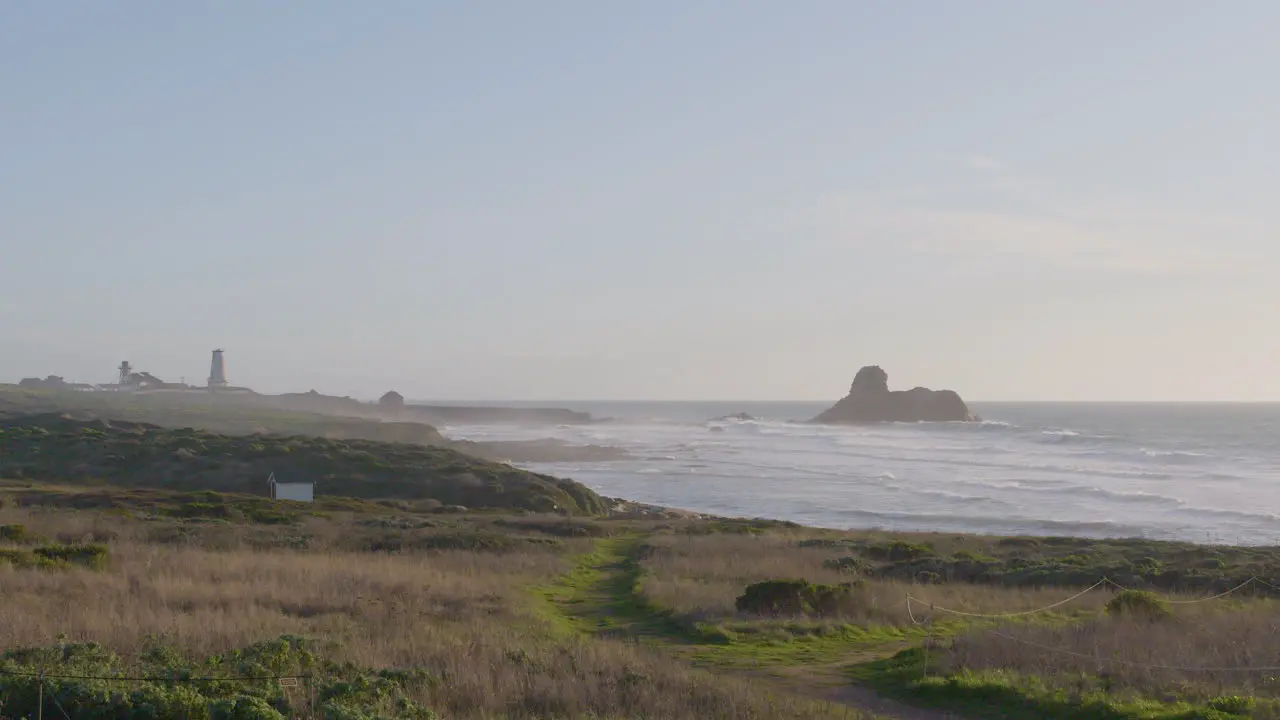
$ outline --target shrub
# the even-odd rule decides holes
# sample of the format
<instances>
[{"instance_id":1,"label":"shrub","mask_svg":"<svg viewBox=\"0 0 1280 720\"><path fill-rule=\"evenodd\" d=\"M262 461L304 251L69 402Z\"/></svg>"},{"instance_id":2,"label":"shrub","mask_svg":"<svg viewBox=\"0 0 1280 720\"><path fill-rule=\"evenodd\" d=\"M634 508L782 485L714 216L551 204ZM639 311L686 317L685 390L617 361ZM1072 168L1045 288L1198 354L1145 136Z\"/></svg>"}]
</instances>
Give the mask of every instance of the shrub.
<instances>
[{"instance_id":1,"label":"shrub","mask_svg":"<svg viewBox=\"0 0 1280 720\"><path fill-rule=\"evenodd\" d=\"M526 541L524 539L498 533L461 530L453 533L428 536L413 540L412 546L417 549L434 550L453 550L502 552L514 550Z\"/></svg>"},{"instance_id":2,"label":"shrub","mask_svg":"<svg viewBox=\"0 0 1280 720\"><path fill-rule=\"evenodd\" d=\"M853 544L849 540L828 538L809 538L798 541L798 547L805 548L815 548L844 549L849 547Z\"/></svg>"},{"instance_id":3,"label":"shrub","mask_svg":"<svg viewBox=\"0 0 1280 720\"><path fill-rule=\"evenodd\" d=\"M286 717L261 698L244 695L216 701L209 708L212 720L285 720Z\"/></svg>"},{"instance_id":4,"label":"shrub","mask_svg":"<svg viewBox=\"0 0 1280 720\"><path fill-rule=\"evenodd\" d=\"M47 559L22 550L16 550L0 549L0 564L7 564L16 569L56 569L58 564Z\"/></svg>"},{"instance_id":5,"label":"shrub","mask_svg":"<svg viewBox=\"0 0 1280 720\"><path fill-rule=\"evenodd\" d=\"M1207 703L1211 710L1225 712L1229 715L1242 715L1247 716L1253 712L1254 706L1257 706L1257 702L1254 698L1246 696L1235 696L1217 697Z\"/></svg>"},{"instance_id":6,"label":"shrub","mask_svg":"<svg viewBox=\"0 0 1280 720\"><path fill-rule=\"evenodd\" d=\"M1133 572L1138 575L1145 577L1152 576L1157 576L1161 574L1163 570L1163 563L1158 559L1151 557L1145 557L1139 562L1134 564L1133 568Z\"/></svg>"},{"instance_id":7,"label":"shrub","mask_svg":"<svg viewBox=\"0 0 1280 720\"><path fill-rule=\"evenodd\" d=\"M0 525L0 541L19 543L23 542L29 539L30 535L24 525L18 524Z\"/></svg>"},{"instance_id":8,"label":"shrub","mask_svg":"<svg viewBox=\"0 0 1280 720\"><path fill-rule=\"evenodd\" d=\"M926 544L914 543L898 540L887 544L869 546L866 551L869 556L875 559L896 562L909 561L931 556L935 554L932 547Z\"/></svg>"},{"instance_id":9,"label":"shrub","mask_svg":"<svg viewBox=\"0 0 1280 720\"><path fill-rule=\"evenodd\" d=\"M844 557L828 559L823 562L823 566L828 569L835 570L844 573L865 573L870 569L870 565L865 561L855 556L846 556Z\"/></svg>"},{"instance_id":10,"label":"shrub","mask_svg":"<svg viewBox=\"0 0 1280 720\"><path fill-rule=\"evenodd\" d=\"M183 518L230 518L230 508L223 504L208 502L189 502L168 511L170 515Z\"/></svg>"},{"instance_id":11,"label":"shrub","mask_svg":"<svg viewBox=\"0 0 1280 720\"><path fill-rule=\"evenodd\" d=\"M270 507L264 507L254 504L241 509L246 519L253 523L262 524L289 524L298 520L298 514Z\"/></svg>"},{"instance_id":12,"label":"shrub","mask_svg":"<svg viewBox=\"0 0 1280 720\"><path fill-rule=\"evenodd\" d=\"M997 541L997 545L1002 547L1021 548L1034 548L1041 545L1040 539L1032 537L1006 537Z\"/></svg>"},{"instance_id":13,"label":"shrub","mask_svg":"<svg viewBox=\"0 0 1280 720\"><path fill-rule=\"evenodd\" d=\"M32 554L45 559L53 563L62 563L80 565L93 569L103 569L106 565L109 553L107 547L97 544L79 544L77 545L59 545L39 547L33 550Z\"/></svg>"},{"instance_id":14,"label":"shrub","mask_svg":"<svg viewBox=\"0 0 1280 720\"><path fill-rule=\"evenodd\" d=\"M773 580L753 584L746 587L744 592L735 602L736 609L740 612L777 617L784 615L816 615L822 617L838 615L852 604L853 583L842 583L838 585L815 584L800 580Z\"/></svg>"},{"instance_id":15,"label":"shrub","mask_svg":"<svg viewBox=\"0 0 1280 720\"><path fill-rule=\"evenodd\" d=\"M1106 604L1106 611L1110 614L1116 616L1127 615L1153 621L1165 618L1170 615L1168 604L1156 594L1149 591L1137 590L1124 590L1119 593Z\"/></svg>"},{"instance_id":16,"label":"shrub","mask_svg":"<svg viewBox=\"0 0 1280 720\"><path fill-rule=\"evenodd\" d=\"M1248 696L1225 696L1210 700L1208 706L1210 709L1229 714L1247 716L1252 712L1256 705L1255 698Z\"/></svg>"},{"instance_id":17,"label":"shrub","mask_svg":"<svg viewBox=\"0 0 1280 720\"><path fill-rule=\"evenodd\" d=\"M961 550L954 553L953 557L955 560L986 563L994 563L999 562L996 558L967 550Z\"/></svg>"},{"instance_id":18,"label":"shrub","mask_svg":"<svg viewBox=\"0 0 1280 720\"><path fill-rule=\"evenodd\" d=\"M173 647L155 646L143 653L141 673L159 678L184 678L194 673L217 676L309 675L319 708L314 708L297 693L289 694L274 683L233 682L171 683L163 679L134 682L127 692L91 680L70 678L46 681L44 691L46 707L51 710L50 698L56 698L68 717L87 720L197 718L205 720L279 720L306 715L331 720L432 720L437 716L414 700L412 694L437 680L423 671L368 668L324 662L315 655L310 642L296 636L284 636L188 665ZM0 666L24 674L0 675L0 698L4 698L4 716L35 717L39 710L40 686L34 672L47 668L54 674L119 675L124 669L120 657L92 643L13 649L0 654Z\"/></svg>"},{"instance_id":19,"label":"shrub","mask_svg":"<svg viewBox=\"0 0 1280 720\"><path fill-rule=\"evenodd\" d=\"M537 519L499 519L494 524L500 527L536 532L561 537L604 537L610 535L610 530L599 523L572 519L541 520Z\"/></svg>"}]
</instances>

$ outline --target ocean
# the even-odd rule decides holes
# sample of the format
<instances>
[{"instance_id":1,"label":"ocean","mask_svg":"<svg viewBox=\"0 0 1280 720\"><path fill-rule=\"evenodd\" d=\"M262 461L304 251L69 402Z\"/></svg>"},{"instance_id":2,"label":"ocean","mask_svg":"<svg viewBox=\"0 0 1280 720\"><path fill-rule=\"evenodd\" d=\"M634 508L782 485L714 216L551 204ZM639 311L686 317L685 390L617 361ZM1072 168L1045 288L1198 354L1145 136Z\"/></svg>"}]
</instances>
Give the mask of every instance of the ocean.
<instances>
[{"instance_id":1,"label":"ocean","mask_svg":"<svg viewBox=\"0 0 1280 720\"><path fill-rule=\"evenodd\" d=\"M830 403L754 403L750 402L618 403L564 402L530 404L583 410L610 422L580 426L463 425L440 428L450 437L478 440L556 438L570 443L612 445L627 449L633 457L612 462L533 464L530 469L579 480L604 495L715 514L783 519L820 527L1101 537L1139 537L1247 545L1280 544L1280 404L970 403L982 423L929 423L839 427L802 424ZM754 421L715 420L736 413L748 413Z\"/></svg>"}]
</instances>

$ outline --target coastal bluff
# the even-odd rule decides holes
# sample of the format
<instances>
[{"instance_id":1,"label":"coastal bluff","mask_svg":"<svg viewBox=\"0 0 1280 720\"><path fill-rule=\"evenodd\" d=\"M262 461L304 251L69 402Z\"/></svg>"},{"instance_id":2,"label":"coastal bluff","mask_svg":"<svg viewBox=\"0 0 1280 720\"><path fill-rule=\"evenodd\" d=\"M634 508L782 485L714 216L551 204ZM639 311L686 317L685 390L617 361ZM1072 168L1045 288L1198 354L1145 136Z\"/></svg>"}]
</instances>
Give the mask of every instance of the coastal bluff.
<instances>
[{"instance_id":1,"label":"coastal bluff","mask_svg":"<svg viewBox=\"0 0 1280 720\"><path fill-rule=\"evenodd\" d=\"M858 371L847 396L810 421L825 424L853 424L887 422L942 422L973 421L978 419L956 392L949 390L932 390L920 386L906 391L890 391L888 385L888 374L878 366L865 366Z\"/></svg>"}]
</instances>

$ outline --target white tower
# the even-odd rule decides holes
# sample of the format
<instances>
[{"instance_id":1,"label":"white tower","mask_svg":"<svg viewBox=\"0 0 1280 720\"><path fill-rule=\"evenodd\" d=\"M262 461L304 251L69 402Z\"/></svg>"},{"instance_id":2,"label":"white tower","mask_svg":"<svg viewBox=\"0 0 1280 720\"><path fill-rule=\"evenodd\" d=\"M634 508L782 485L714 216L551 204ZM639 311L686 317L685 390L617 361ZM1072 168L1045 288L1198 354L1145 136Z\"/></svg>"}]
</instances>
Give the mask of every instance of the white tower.
<instances>
[{"instance_id":1,"label":"white tower","mask_svg":"<svg viewBox=\"0 0 1280 720\"><path fill-rule=\"evenodd\" d=\"M224 388L228 386L228 382L226 378L225 366L223 354L223 350L217 349L212 351L211 369L208 381L208 387L211 389Z\"/></svg>"}]
</instances>

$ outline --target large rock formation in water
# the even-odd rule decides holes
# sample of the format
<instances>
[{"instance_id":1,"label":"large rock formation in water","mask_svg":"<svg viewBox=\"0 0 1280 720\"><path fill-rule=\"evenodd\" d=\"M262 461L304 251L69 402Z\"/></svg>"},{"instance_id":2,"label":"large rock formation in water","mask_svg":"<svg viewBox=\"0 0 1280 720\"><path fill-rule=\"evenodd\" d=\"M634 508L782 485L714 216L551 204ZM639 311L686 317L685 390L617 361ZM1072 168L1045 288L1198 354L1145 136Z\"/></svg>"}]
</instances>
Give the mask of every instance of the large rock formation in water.
<instances>
[{"instance_id":1,"label":"large rock formation in water","mask_svg":"<svg viewBox=\"0 0 1280 720\"><path fill-rule=\"evenodd\" d=\"M815 418L811 422L835 424L890 422L930 422L969 421L977 419L956 392L949 390L933 391L919 386L907 391L889 391L887 372L877 366L866 366L858 371L847 396Z\"/></svg>"}]
</instances>

